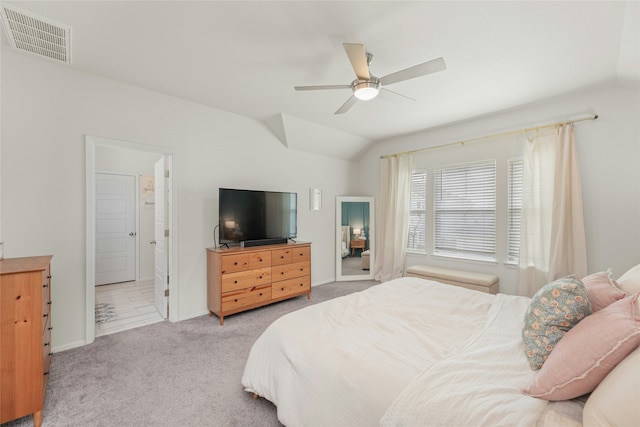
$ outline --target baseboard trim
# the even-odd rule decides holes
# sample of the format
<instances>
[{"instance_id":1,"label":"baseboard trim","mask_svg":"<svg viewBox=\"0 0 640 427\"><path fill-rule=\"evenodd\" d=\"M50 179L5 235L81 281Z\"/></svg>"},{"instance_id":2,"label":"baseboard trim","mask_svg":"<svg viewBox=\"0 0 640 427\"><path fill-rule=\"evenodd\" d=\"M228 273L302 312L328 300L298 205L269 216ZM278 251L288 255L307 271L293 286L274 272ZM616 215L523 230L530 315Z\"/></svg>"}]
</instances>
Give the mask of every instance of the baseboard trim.
<instances>
[{"instance_id":1,"label":"baseboard trim","mask_svg":"<svg viewBox=\"0 0 640 427\"><path fill-rule=\"evenodd\" d=\"M68 350L75 348L84 346L88 344L86 341L82 340L80 341L75 341L71 343L65 344L66 345L52 347L52 351L53 353L60 352Z\"/></svg>"}]
</instances>

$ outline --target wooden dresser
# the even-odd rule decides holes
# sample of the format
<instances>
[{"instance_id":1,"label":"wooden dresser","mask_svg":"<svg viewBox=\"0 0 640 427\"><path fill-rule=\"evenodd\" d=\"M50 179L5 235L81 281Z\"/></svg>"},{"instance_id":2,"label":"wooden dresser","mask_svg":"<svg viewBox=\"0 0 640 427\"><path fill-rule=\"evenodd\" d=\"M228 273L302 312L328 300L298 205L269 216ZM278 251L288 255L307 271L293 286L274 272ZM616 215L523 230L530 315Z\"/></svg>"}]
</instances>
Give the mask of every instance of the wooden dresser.
<instances>
[{"instance_id":1,"label":"wooden dresser","mask_svg":"<svg viewBox=\"0 0 640 427\"><path fill-rule=\"evenodd\" d=\"M49 369L51 358L51 333L50 264L52 256L0 259L0 423L4 423L33 413L35 427L41 426L45 391L49 376Z\"/></svg>"},{"instance_id":2,"label":"wooden dresser","mask_svg":"<svg viewBox=\"0 0 640 427\"><path fill-rule=\"evenodd\" d=\"M223 326L225 316L305 294L310 298L311 290L311 243L295 243L245 248L207 248L207 297L209 316L216 314Z\"/></svg>"}]
</instances>

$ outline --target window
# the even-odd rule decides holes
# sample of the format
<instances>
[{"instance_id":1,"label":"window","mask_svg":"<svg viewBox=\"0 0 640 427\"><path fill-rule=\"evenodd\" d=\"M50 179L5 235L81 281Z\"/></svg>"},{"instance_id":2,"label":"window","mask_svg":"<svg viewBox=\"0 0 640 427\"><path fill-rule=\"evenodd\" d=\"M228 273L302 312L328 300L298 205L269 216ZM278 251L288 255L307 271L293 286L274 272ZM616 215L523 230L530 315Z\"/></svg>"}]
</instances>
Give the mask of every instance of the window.
<instances>
[{"instance_id":1,"label":"window","mask_svg":"<svg viewBox=\"0 0 640 427\"><path fill-rule=\"evenodd\" d=\"M434 204L434 224L435 228L434 245L434 254L474 259L495 261L496 233L496 161L484 162L443 168L434 170L435 187Z\"/></svg>"},{"instance_id":2,"label":"window","mask_svg":"<svg viewBox=\"0 0 640 427\"><path fill-rule=\"evenodd\" d=\"M507 240L508 252L507 263L517 263L519 256L520 234L520 229L522 205L523 178L524 162L522 159L513 159L508 162L508 221Z\"/></svg>"},{"instance_id":3,"label":"window","mask_svg":"<svg viewBox=\"0 0 640 427\"><path fill-rule=\"evenodd\" d=\"M427 175L426 170L417 170L412 173L410 201L410 208L408 232L407 249L424 252L426 249L426 202L427 194L426 189Z\"/></svg>"}]
</instances>

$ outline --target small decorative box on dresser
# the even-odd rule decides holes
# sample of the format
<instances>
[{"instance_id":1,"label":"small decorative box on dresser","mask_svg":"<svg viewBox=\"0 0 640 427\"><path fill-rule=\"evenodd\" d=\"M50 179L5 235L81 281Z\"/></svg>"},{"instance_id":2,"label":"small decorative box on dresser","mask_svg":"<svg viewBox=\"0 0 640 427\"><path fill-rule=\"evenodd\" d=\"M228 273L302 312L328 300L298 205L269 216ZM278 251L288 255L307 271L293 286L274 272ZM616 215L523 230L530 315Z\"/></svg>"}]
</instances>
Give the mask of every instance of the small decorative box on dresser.
<instances>
[{"instance_id":1,"label":"small decorative box on dresser","mask_svg":"<svg viewBox=\"0 0 640 427\"><path fill-rule=\"evenodd\" d=\"M246 248L207 248L207 296L209 315L216 314L223 326L225 316L305 294L310 298L311 290L311 244L304 242Z\"/></svg>"},{"instance_id":2,"label":"small decorative box on dresser","mask_svg":"<svg viewBox=\"0 0 640 427\"><path fill-rule=\"evenodd\" d=\"M19 258L0 259L0 423L4 423L33 413L35 427L41 426L45 391L49 376L49 369L51 358L51 334L50 263L53 256L40 256Z\"/></svg>"}]
</instances>

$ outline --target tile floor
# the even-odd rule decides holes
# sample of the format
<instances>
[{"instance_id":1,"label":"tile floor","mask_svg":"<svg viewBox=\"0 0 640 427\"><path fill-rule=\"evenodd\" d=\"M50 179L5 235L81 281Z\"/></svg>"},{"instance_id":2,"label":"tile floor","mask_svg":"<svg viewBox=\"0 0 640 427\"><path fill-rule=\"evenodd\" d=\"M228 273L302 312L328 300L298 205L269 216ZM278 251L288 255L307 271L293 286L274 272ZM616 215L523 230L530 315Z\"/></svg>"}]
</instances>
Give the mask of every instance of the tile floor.
<instances>
[{"instance_id":1,"label":"tile floor","mask_svg":"<svg viewBox=\"0 0 640 427\"><path fill-rule=\"evenodd\" d=\"M103 303L113 304L115 307L115 315L111 320L101 323L96 323L95 328L95 333L96 337L102 336L159 322L164 320L158 312L154 304L154 287L153 280L147 280L145 281L140 281L96 286L96 304Z\"/></svg>"}]
</instances>

